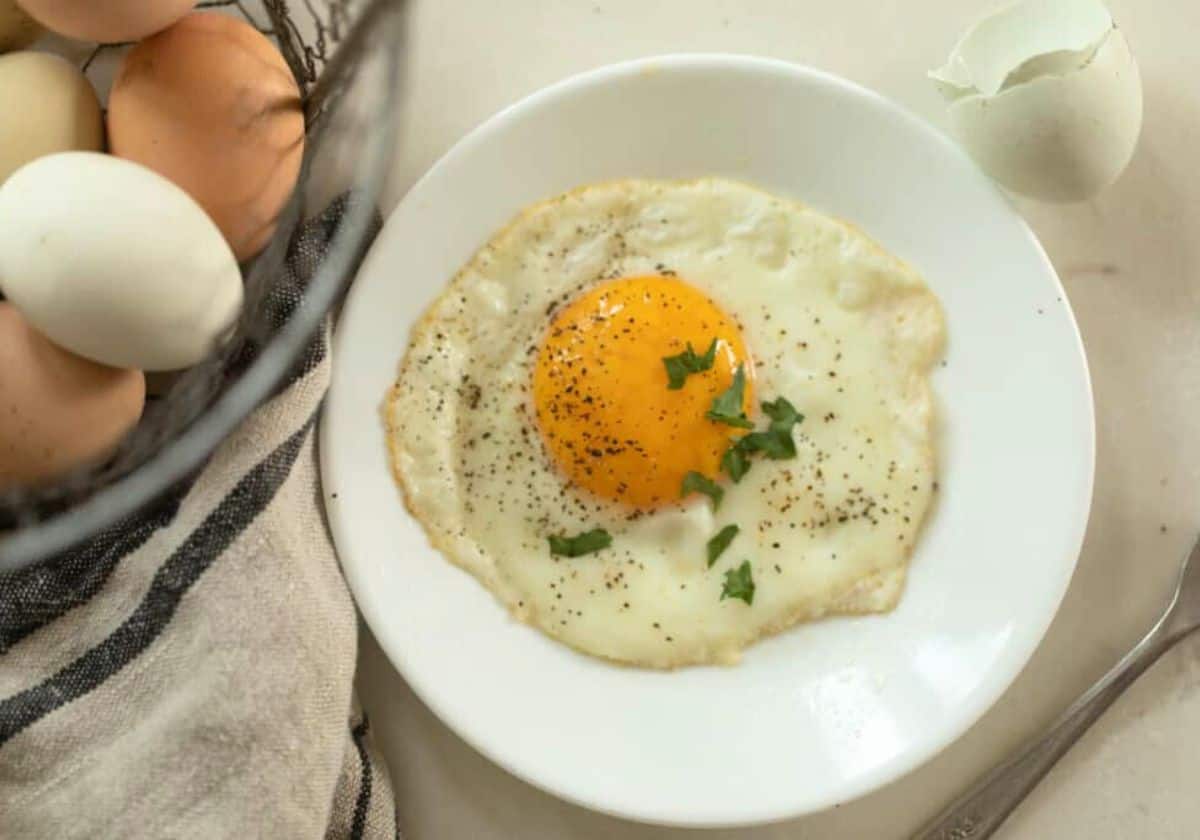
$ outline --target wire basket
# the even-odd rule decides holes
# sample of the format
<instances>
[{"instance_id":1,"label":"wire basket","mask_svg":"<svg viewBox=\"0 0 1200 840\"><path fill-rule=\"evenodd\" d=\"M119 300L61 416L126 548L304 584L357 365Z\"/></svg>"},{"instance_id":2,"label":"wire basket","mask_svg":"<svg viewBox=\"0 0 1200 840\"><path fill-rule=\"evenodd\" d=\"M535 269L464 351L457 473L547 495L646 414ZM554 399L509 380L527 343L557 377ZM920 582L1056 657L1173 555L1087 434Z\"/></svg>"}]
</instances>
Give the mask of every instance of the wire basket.
<instances>
[{"instance_id":1,"label":"wire basket","mask_svg":"<svg viewBox=\"0 0 1200 840\"><path fill-rule=\"evenodd\" d=\"M245 304L234 334L206 360L183 373L164 393L148 401L142 420L108 463L74 473L50 485L18 489L0 495L0 572L10 571L71 548L149 505L194 475L221 441L304 360L305 354L323 321L345 289L377 225L376 205L391 161L400 100L405 5L403 0L215 0L196 4L198 8L241 15L275 40L304 93L307 141L299 184L268 247L244 270ZM280 289L281 279L293 268L301 229L318 222L333 201L341 212L325 256L302 289ZM80 58L86 71L119 57L121 45L96 47Z\"/></svg>"}]
</instances>

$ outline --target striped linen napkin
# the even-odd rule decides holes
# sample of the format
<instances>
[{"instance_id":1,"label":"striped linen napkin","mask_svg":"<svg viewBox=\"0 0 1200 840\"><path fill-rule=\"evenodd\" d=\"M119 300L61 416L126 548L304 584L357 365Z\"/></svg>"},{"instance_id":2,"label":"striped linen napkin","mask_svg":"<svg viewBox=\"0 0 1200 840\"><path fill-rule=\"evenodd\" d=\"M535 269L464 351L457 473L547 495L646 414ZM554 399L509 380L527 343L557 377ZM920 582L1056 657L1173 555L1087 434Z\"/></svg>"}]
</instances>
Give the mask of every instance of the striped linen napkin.
<instances>
[{"instance_id":1,"label":"striped linen napkin","mask_svg":"<svg viewBox=\"0 0 1200 840\"><path fill-rule=\"evenodd\" d=\"M154 509L98 535L86 545L20 572L0 575L0 838L398 838L388 772L372 748L367 723L352 697L357 619L322 517L313 425L330 377L328 334L316 338L288 383L225 442L192 485L177 490ZM282 308L295 306L326 249L346 205L340 200L306 226L275 292Z\"/></svg>"}]
</instances>

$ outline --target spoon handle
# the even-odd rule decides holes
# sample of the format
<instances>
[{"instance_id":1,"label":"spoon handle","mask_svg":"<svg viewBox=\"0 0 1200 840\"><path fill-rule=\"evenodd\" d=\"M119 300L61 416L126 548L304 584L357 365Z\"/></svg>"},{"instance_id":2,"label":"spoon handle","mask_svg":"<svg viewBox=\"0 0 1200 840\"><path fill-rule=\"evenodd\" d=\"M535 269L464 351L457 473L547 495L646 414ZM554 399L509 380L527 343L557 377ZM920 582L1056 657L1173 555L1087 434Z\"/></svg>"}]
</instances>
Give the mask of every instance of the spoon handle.
<instances>
[{"instance_id":1,"label":"spoon handle","mask_svg":"<svg viewBox=\"0 0 1200 840\"><path fill-rule=\"evenodd\" d=\"M912 840L982 840L991 836L1064 754L1122 693L1151 665L1183 636L1168 632L1169 612L1141 642L1083 695L1044 733L1027 744L1015 757L991 771L977 782L972 788L913 836Z\"/></svg>"}]
</instances>

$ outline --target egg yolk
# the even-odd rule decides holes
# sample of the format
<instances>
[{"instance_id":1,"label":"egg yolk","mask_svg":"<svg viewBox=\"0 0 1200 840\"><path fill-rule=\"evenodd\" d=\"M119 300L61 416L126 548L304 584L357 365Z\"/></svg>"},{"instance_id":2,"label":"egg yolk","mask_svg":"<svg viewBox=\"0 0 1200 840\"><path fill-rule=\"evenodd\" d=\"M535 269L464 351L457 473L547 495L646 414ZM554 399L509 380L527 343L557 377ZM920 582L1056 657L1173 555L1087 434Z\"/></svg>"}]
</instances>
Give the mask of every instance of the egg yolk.
<instances>
[{"instance_id":1,"label":"egg yolk","mask_svg":"<svg viewBox=\"0 0 1200 840\"><path fill-rule=\"evenodd\" d=\"M581 294L557 312L539 348L533 378L533 398L542 437L555 462L570 481L600 497L638 508L652 508L680 500L683 479L691 470L717 480L722 456L742 430L705 417L715 398L730 388L739 365L745 370L743 409L749 417L753 403L753 368L736 323L707 296L673 276L640 276L608 281ZM664 358L684 353L689 345L702 357L715 338L716 352L711 369L688 375L681 389L670 389Z\"/></svg>"}]
</instances>

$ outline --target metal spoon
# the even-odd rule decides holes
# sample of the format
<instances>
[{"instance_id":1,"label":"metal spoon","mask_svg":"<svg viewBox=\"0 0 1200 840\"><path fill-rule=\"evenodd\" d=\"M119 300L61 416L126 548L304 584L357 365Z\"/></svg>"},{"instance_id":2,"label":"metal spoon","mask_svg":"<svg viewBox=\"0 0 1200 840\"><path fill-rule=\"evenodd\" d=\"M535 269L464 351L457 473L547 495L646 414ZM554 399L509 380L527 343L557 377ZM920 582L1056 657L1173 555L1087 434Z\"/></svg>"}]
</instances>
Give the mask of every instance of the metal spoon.
<instances>
[{"instance_id":1,"label":"metal spoon","mask_svg":"<svg viewBox=\"0 0 1200 840\"><path fill-rule=\"evenodd\" d=\"M1173 598L1163 615L1140 642L1066 711L1047 731L1027 744L1015 757L995 768L915 835L912 840L982 840L991 836L1074 743L1135 680L1167 651L1200 626L1200 542L1196 543L1183 564Z\"/></svg>"}]
</instances>

